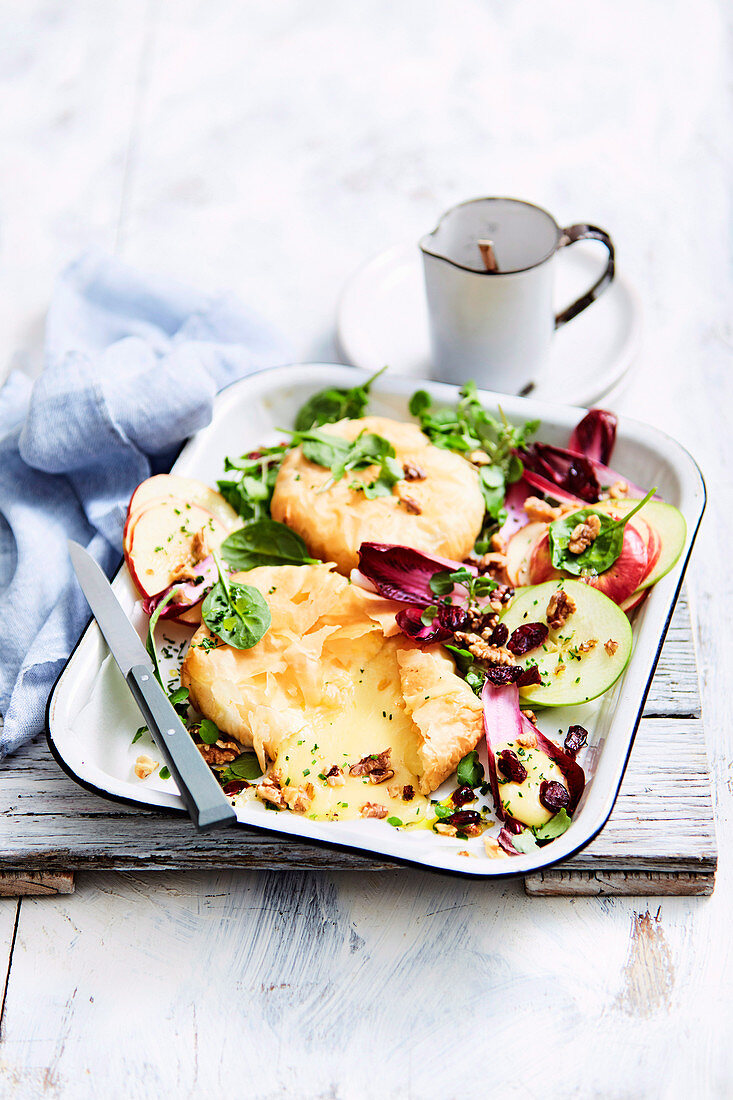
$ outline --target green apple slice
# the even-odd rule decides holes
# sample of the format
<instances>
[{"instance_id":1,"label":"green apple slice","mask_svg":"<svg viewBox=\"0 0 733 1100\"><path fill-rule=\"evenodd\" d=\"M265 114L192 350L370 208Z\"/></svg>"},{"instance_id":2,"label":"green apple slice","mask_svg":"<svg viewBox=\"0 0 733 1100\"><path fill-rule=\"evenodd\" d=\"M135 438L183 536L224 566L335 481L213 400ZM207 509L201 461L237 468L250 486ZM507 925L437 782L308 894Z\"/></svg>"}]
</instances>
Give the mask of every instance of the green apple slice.
<instances>
[{"instance_id":1,"label":"green apple slice","mask_svg":"<svg viewBox=\"0 0 733 1100\"><path fill-rule=\"evenodd\" d=\"M685 545L687 533L686 521L679 509L665 502L651 500L637 514L646 521L648 525L654 528L661 541L661 550L656 563L637 591L650 587L669 572L677 562ZM632 500L625 500L617 503L619 515L623 515L634 507L636 502Z\"/></svg>"},{"instance_id":2,"label":"green apple slice","mask_svg":"<svg viewBox=\"0 0 733 1100\"><path fill-rule=\"evenodd\" d=\"M561 588L574 603L575 608L562 627L550 630L545 644L517 658L524 667L536 663L542 677L542 684L519 689L523 702L540 706L564 706L584 703L600 695L613 685L627 665L632 650L632 630L626 614L607 596L581 581L565 579L531 586L515 597L501 620L511 633L520 626L534 622L547 623L547 607L551 596Z\"/></svg>"}]
</instances>

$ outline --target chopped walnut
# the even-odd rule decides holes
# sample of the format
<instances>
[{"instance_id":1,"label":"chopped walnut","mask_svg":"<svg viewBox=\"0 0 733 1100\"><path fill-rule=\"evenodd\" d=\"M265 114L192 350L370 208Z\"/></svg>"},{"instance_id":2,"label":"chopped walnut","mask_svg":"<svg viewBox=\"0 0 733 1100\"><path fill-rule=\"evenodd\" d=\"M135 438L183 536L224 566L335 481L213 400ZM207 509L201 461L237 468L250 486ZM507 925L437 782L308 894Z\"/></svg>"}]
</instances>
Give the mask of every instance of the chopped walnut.
<instances>
[{"instance_id":1,"label":"chopped walnut","mask_svg":"<svg viewBox=\"0 0 733 1100\"><path fill-rule=\"evenodd\" d=\"M611 485L609 489L609 497L612 499L622 499L626 497L629 491L629 486L624 480L618 480Z\"/></svg>"},{"instance_id":2,"label":"chopped walnut","mask_svg":"<svg viewBox=\"0 0 733 1100\"><path fill-rule=\"evenodd\" d=\"M609 656L613 656L619 647L619 643L612 639L608 639L604 644L604 648Z\"/></svg>"},{"instance_id":3,"label":"chopped walnut","mask_svg":"<svg viewBox=\"0 0 733 1100\"><path fill-rule=\"evenodd\" d=\"M468 458L471 463L477 466L486 466L491 464L491 460L487 452L481 449L477 449L468 454Z\"/></svg>"},{"instance_id":4,"label":"chopped walnut","mask_svg":"<svg viewBox=\"0 0 733 1100\"><path fill-rule=\"evenodd\" d=\"M419 503L413 498L403 493L398 494L400 504L404 506L407 512L411 514L418 515L422 514L422 509Z\"/></svg>"},{"instance_id":5,"label":"chopped walnut","mask_svg":"<svg viewBox=\"0 0 733 1100\"><path fill-rule=\"evenodd\" d=\"M302 787L298 787L295 797L290 804L290 808L297 813L305 813L309 808L312 802L314 795L314 788L312 784L308 783Z\"/></svg>"},{"instance_id":6,"label":"chopped walnut","mask_svg":"<svg viewBox=\"0 0 733 1100\"><path fill-rule=\"evenodd\" d=\"M537 748L537 738L534 732L521 733L516 739L517 743L526 748Z\"/></svg>"},{"instance_id":7,"label":"chopped walnut","mask_svg":"<svg viewBox=\"0 0 733 1100\"><path fill-rule=\"evenodd\" d=\"M579 653L584 654L592 651L598 643L598 639L592 638L580 643L577 648Z\"/></svg>"},{"instance_id":8,"label":"chopped walnut","mask_svg":"<svg viewBox=\"0 0 733 1100\"><path fill-rule=\"evenodd\" d=\"M528 496L524 503L524 509L530 522L551 522L559 518L562 514L562 509L559 507L553 507L547 502L535 496Z\"/></svg>"},{"instance_id":9,"label":"chopped walnut","mask_svg":"<svg viewBox=\"0 0 733 1100\"><path fill-rule=\"evenodd\" d=\"M373 818L382 819L387 817L388 811L385 807L375 803L367 802L362 807L360 813L362 818Z\"/></svg>"},{"instance_id":10,"label":"chopped walnut","mask_svg":"<svg viewBox=\"0 0 733 1100\"><path fill-rule=\"evenodd\" d=\"M491 536L490 543L491 550L505 556L508 543L506 538L497 532Z\"/></svg>"},{"instance_id":11,"label":"chopped walnut","mask_svg":"<svg viewBox=\"0 0 733 1100\"><path fill-rule=\"evenodd\" d=\"M478 858L475 853L473 853L467 850L461 850L457 852L458 857L459 856L473 858Z\"/></svg>"},{"instance_id":12,"label":"chopped walnut","mask_svg":"<svg viewBox=\"0 0 733 1100\"><path fill-rule=\"evenodd\" d=\"M158 768L158 762L154 760L146 754L141 754L136 759L134 767L134 772L138 779L144 780Z\"/></svg>"},{"instance_id":13,"label":"chopped walnut","mask_svg":"<svg viewBox=\"0 0 733 1100\"><path fill-rule=\"evenodd\" d=\"M481 555L470 555L467 560L471 565L475 565L481 575L487 574L494 579L505 582L507 580L506 567L507 563L506 554L499 552L491 552Z\"/></svg>"},{"instance_id":14,"label":"chopped walnut","mask_svg":"<svg viewBox=\"0 0 733 1100\"><path fill-rule=\"evenodd\" d=\"M197 744L198 750L203 757L210 766L215 766L229 763L237 758L241 753L241 749L235 742L218 740L214 745L204 744Z\"/></svg>"},{"instance_id":15,"label":"chopped walnut","mask_svg":"<svg viewBox=\"0 0 733 1100\"><path fill-rule=\"evenodd\" d=\"M537 719L535 714L531 709L521 710L522 715L526 718L532 723L536 725Z\"/></svg>"},{"instance_id":16,"label":"chopped walnut","mask_svg":"<svg viewBox=\"0 0 733 1100\"><path fill-rule=\"evenodd\" d=\"M575 555L579 555L584 551L593 543L600 532L601 528L601 523L600 518L596 513L592 513L588 518L586 522L577 524L573 530L568 545L569 552Z\"/></svg>"},{"instance_id":17,"label":"chopped walnut","mask_svg":"<svg viewBox=\"0 0 733 1100\"><path fill-rule=\"evenodd\" d=\"M514 657L505 647L491 645L477 634L457 631L455 635L456 640L464 645L475 658L488 664L509 666L517 663Z\"/></svg>"},{"instance_id":18,"label":"chopped walnut","mask_svg":"<svg viewBox=\"0 0 733 1100\"><path fill-rule=\"evenodd\" d=\"M484 838L484 844L486 855L490 858L510 858L508 854L495 839L488 837Z\"/></svg>"},{"instance_id":19,"label":"chopped walnut","mask_svg":"<svg viewBox=\"0 0 733 1100\"><path fill-rule=\"evenodd\" d=\"M372 784L380 784L394 777L394 770L390 768L391 748L387 748L381 753L368 755L349 768L349 775L357 777L366 776Z\"/></svg>"},{"instance_id":20,"label":"chopped walnut","mask_svg":"<svg viewBox=\"0 0 733 1100\"><path fill-rule=\"evenodd\" d=\"M562 663L558 663L554 671L554 676L560 676L566 672L566 665Z\"/></svg>"},{"instance_id":21,"label":"chopped walnut","mask_svg":"<svg viewBox=\"0 0 733 1100\"><path fill-rule=\"evenodd\" d=\"M255 793L257 798L264 802L268 802L280 808L285 808L287 805L281 789L278 782L272 777L267 777L255 786Z\"/></svg>"},{"instance_id":22,"label":"chopped walnut","mask_svg":"<svg viewBox=\"0 0 733 1100\"><path fill-rule=\"evenodd\" d=\"M455 837L458 831L456 827L445 822L439 821L433 827L435 832L441 835Z\"/></svg>"},{"instance_id":23,"label":"chopped walnut","mask_svg":"<svg viewBox=\"0 0 733 1100\"><path fill-rule=\"evenodd\" d=\"M408 481L420 481L425 480L426 475L420 466L406 459L403 464L404 479Z\"/></svg>"},{"instance_id":24,"label":"chopped walnut","mask_svg":"<svg viewBox=\"0 0 733 1100\"><path fill-rule=\"evenodd\" d=\"M334 764L325 774L327 784L332 787L343 786L345 783L345 778L341 768Z\"/></svg>"},{"instance_id":25,"label":"chopped walnut","mask_svg":"<svg viewBox=\"0 0 733 1100\"><path fill-rule=\"evenodd\" d=\"M568 619L576 610L576 604L572 597L567 594L563 589L558 589L551 596L546 609L546 620L549 626L554 629L559 629L564 626Z\"/></svg>"}]
</instances>

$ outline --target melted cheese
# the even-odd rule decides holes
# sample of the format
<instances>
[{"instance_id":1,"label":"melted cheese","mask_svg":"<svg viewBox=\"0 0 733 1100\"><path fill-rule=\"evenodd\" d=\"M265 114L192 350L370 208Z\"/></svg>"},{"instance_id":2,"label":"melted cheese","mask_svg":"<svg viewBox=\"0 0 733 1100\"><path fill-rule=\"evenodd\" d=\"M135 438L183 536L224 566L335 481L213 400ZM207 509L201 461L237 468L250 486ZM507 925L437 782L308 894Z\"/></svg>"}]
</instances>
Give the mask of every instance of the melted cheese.
<instances>
[{"instance_id":1,"label":"melted cheese","mask_svg":"<svg viewBox=\"0 0 733 1100\"><path fill-rule=\"evenodd\" d=\"M452 773L461 757L474 748L483 730L481 705L439 645L421 651L401 636L385 636L384 608L326 565L258 568L235 578L260 589L270 608L273 623L264 637L251 650L237 650L222 644L209 649L209 631L203 625L193 638L182 669L182 683L190 689L192 705L243 746L254 748L264 769L272 761L272 776L279 780L286 802L295 811L333 819L359 816L366 802L376 804L404 822L420 820L427 806L424 797ZM396 774L380 784L348 774L348 768L367 756L379 754L391 748L390 767ZM344 785L330 785L322 777L335 765L342 768ZM413 786L416 797L405 802L402 787Z\"/></svg>"},{"instance_id":2,"label":"melted cheese","mask_svg":"<svg viewBox=\"0 0 733 1100\"><path fill-rule=\"evenodd\" d=\"M527 778L520 784L503 779L501 771L497 770L500 796L505 809L509 814L527 826L533 827L543 825L555 815L539 801L540 784L543 780L554 781L566 786L566 780L561 770L544 752L537 748L528 748L514 741L497 744L494 748L495 756L507 748L515 752L527 772Z\"/></svg>"}]
</instances>

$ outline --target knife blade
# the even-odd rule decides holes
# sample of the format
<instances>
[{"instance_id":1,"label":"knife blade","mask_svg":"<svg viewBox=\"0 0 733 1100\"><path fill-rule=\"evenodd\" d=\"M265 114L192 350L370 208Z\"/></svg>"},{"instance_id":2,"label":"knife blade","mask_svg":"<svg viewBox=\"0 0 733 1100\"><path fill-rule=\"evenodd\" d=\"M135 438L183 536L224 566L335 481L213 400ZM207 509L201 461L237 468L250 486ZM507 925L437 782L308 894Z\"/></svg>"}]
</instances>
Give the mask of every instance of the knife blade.
<instances>
[{"instance_id":1,"label":"knife blade","mask_svg":"<svg viewBox=\"0 0 733 1100\"><path fill-rule=\"evenodd\" d=\"M194 823L200 831L237 822L235 812L154 674L151 658L116 597L110 583L99 565L81 545L69 539L69 553L77 579L109 648L139 707L154 740L176 780L181 796Z\"/></svg>"}]
</instances>

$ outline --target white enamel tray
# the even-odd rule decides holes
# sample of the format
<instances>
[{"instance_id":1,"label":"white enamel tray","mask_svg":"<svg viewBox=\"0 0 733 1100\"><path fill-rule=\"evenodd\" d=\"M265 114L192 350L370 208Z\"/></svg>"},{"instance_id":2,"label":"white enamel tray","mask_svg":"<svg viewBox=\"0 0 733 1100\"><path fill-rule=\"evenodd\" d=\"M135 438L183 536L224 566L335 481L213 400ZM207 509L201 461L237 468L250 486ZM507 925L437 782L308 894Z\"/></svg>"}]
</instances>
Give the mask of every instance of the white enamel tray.
<instances>
[{"instance_id":1,"label":"white enamel tray","mask_svg":"<svg viewBox=\"0 0 733 1100\"><path fill-rule=\"evenodd\" d=\"M577 721L589 729L589 746L579 758L589 780L569 831L536 853L503 859L488 859L483 853L483 837L470 841L441 837L428 830L399 830L380 820L317 822L289 811L271 812L254 799L237 808L238 822L293 837L353 848L443 871L493 878L530 873L569 857L590 842L607 821L615 801L705 503L704 482L695 461L680 445L657 429L621 417L612 465L642 486L658 486L661 496L681 509L689 526L686 544L677 566L653 588L634 621L634 649L629 665L617 685L600 700L582 707L548 709L539 715L539 727L559 740L558 731ZM47 721L49 746L62 767L79 783L98 794L144 807L183 810L174 780L161 780L157 774L141 782L133 774L136 755L152 748L152 742L141 740L133 747L131 738L142 719L94 621L80 639L49 699ZM314 392L329 385L352 386L365 374L352 368L325 364L308 364L258 372L223 391L217 398L212 422L185 445L173 469L178 474L196 477L213 486L222 474L225 455L238 455L280 438L277 429L291 426L297 409ZM483 404L494 413L499 403L512 421L541 418L540 439L563 445L581 414L577 408L482 392ZM408 420L407 403L417 384L413 379L381 377L371 397L370 412ZM123 564L113 583L119 599L143 634L144 623L127 569ZM191 631L166 623L161 633L168 637L169 668L173 676L178 648L185 647ZM457 400L454 387L427 381L423 385L443 404ZM237 830L231 830L231 844L238 844ZM469 849L477 859L457 854ZM151 849L156 825L151 821Z\"/></svg>"}]
</instances>

